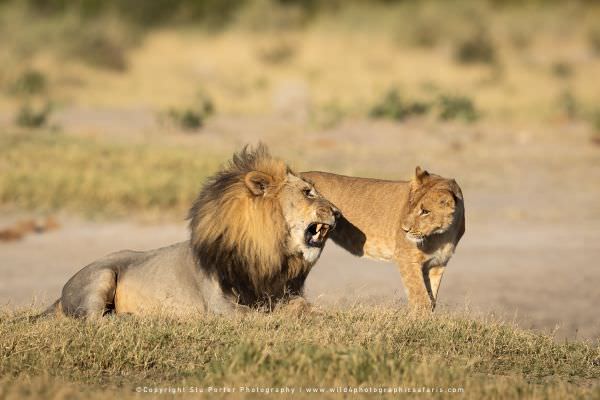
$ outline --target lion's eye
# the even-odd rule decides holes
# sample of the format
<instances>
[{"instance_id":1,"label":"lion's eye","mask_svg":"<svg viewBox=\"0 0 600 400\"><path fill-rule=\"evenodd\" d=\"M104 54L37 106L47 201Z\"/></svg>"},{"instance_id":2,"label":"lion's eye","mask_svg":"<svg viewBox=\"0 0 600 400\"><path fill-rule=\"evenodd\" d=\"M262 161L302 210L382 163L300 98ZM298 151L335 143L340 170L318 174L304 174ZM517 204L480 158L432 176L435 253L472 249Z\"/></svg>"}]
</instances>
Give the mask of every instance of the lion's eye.
<instances>
[{"instance_id":1,"label":"lion's eye","mask_svg":"<svg viewBox=\"0 0 600 400\"><path fill-rule=\"evenodd\" d=\"M306 188L304 189L303 190L303 194L308 198L312 198L316 197L314 192L313 192L312 188Z\"/></svg>"},{"instance_id":2,"label":"lion's eye","mask_svg":"<svg viewBox=\"0 0 600 400\"><path fill-rule=\"evenodd\" d=\"M425 209L421 209L420 215L423 216L429 215L430 213L430 211Z\"/></svg>"}]
</instances>

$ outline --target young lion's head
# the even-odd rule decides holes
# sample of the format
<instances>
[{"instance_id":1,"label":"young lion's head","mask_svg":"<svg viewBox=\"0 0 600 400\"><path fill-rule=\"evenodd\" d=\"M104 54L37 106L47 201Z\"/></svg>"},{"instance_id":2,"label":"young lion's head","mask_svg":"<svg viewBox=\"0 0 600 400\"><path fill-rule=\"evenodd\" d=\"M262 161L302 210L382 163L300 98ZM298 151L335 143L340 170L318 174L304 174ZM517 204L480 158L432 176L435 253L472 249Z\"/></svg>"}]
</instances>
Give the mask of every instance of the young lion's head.
<instances>
[{"instance_id":1,"label":"young lion's head","mask_svg":"<svg viewBox=\"0 0 600 400\"><path fill-rule=\"evenodd\" d=\"M245 148L234 156L227 166L210 178L205 184L190 211L191 244L202 268L217 275L223 289L237 296L240 303L250 305L288 294L300 294L306 276L320 255L329 233L334 227L339 211L318 193L312 185L299 177L281 160L271 157L266 147L260 144L254 150Z\"/></svg>"},{"instance_id":2,"label":"young lion's head","mask_svg":"<svg viewBox=\"0 0 600 400\"><path fill-rule=\"evenodd\" d=\"M429 173L417 166L414 177L410 183L410 193L407 205L408 209L401 228L406 232L406 237L414 243L418 244L435 235L442 235L448 233L457 233L456 243L464 232L464 210L463 195L456 181L445 178Z\"/></svg>"}]
</instances>

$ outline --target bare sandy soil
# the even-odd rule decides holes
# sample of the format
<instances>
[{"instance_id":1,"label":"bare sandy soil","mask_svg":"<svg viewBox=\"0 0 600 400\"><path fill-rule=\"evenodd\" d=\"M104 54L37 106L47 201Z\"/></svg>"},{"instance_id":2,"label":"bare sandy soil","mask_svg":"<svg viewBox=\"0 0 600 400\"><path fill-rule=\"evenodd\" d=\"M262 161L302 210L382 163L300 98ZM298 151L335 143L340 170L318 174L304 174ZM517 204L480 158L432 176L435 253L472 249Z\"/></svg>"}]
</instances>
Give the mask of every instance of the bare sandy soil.
<instances>
[{"instance_id":1,"label":"bare sandy soil","mask_svg":"<svg viewBox=\"0 0 600 400\"><path fill-rule=\"evenodd\" d=\"M581 227L575 236L567 227L552 225L531 227L527 224L499 226L492 227L484 223L472 223L446 273L440 294L441 308L492 312L518 322L521 326L553 331L556 327L558 337L596 338L600 336L600 323L595 305L600 301L600 291L596 288L600 278L600 270L593 261L600 258L600 249L597 245L600 229L598 225ZM146 225L134 223L95 223L68 219L60 230L38 235L30 235L20 242L0 243L0 303L12 306L26 305L34 300L39 305L46 304L58 297L62 286L72 274L91 261L118 249L150 249L185 239L187 234L185 223L169 225ZM405 298L399 275L394 265L353 257L331 242L307 281L307 297L323 307L342 306L356 302L362 304L403 303Z\"/></svg>"}]
</instances>

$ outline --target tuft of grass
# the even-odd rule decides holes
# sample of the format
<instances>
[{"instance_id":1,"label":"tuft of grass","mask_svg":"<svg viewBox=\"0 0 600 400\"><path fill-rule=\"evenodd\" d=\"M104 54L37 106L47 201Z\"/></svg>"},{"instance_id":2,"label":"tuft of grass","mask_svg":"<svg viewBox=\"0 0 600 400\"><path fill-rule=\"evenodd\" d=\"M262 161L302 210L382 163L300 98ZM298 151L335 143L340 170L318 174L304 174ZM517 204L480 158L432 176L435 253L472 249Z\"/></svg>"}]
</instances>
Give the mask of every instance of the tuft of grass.
<instances>
[{"instance_id":1,"label":"tuft of grass","mask_svg":"<svg viewBox=\"0 0 600 400\"><path fill-rule=\"evenodd\" d=\"M464 96L442 95L439 99L439 118L443 120L448 120L461 119L467 122L473 122L479 118L479 114L470 98Z\"/></svg>"},{"instance_id":2,"label":"tuft of grass","mask_svg":"<svg viewBox=\"0 0 600 400\"><path fill-rule=\"evenodd\" d=\"M49 102L42 106L34 106L28 103L26 103L20 107L16 116L15 121L16 125L26 128L40 128L44 126L47 122L49 116L51 112L51 107Z\"/></svg>"},{"instance_id":3,"label":"tuft of grass","mask_svg":"<svg viewBox=\"0 0 600 400\"><path fill-rule=\"evenodd\" d=\"M422 115L427 113L430 108L430 104L425 102L415 101L407 102L402 99L397 89L390 89L371 109L368 115L372 118L385 118L397 120L403 120L411 116Z\"/></svg>"},{"instance_id":4,"label":"tuft of grass","mask_svg":"<svg viewBox=\"0 0 600 400\"><path fill-rule=\"evenodd\" d=\"M199 102L198 106L181 109L172 108L166 112L166 118L168 122L174 125L178 128L185 131L196 131L202 127L206 119L215 113L215 107L213 101L209 98L205 96L200 96Z\"/></svg>"},{"instance_id":5,"label":"tuft of grass","mask_svg":"<svg viewBox=\"0 0 600 400\"><path fill-rule=\"evenodd\" d=\"M111 392L129 398L135 396L135 387L231 387L239 393L240 387L295 387L301 399L315 395L306 391L315 388L322 398L339 398L340 393L330 392L331 388L414 388L462 388L461 398L474 399L489 398L490 392L503 399L572 398L589 398L600 393L600 344L575 341L557 342L550 336L533 333L490 319L475 319L466 315L439 314L432 316L416 316L401 309L356 307L348 310L329 310L314 314L297 315L284 311L266 314L256 312L228 317L210 316L177 319L165 317L111 317L91 322L66 318L46 319L33 323L19 317L30 314L31 310L15 315L5 311L0 316L0 374L3 378L2 386L14 391L23 386L23 382L33 382L33 392L53 391L58 382L84 391L80 398ZM448 393L432 392L434 398L443 398Z\"/></svg>"},{"instance_id":6,"label":"tuft of grass","mask_svg":"<svg viewBox=\"0 0 600 400\"><path fill-rule=\"evenodd\" d=\"M497 57L495 45L487 31L483 29L479 29L471 35L459 42L456 47L454 56L457 61L464 64L480 63L491 64L496 62Z\"/></svg>"},{"instance_id":7,"label":"tuft of grass","mask_svg":"<svg viewBox=\"0 0 600 400\"><path fill-rule=\"evenodd\" d=\"M171 121L177 126L183 130L189 131L193 131L197 130L203 126L203 117L198 111L190 109L185 109L181 110L175 109L170 109L167 113L167 118Z\"/></svg>"},{"instance_id":8,"label":"tuft of grass","mask_svg":"<svg viewBox=\"0 0 600 400\"><path fill-rule=\"evenodd\" d=\"M13 205L20 208L38 210L57 210L64 209L88 215L129 215L133 209L138 213L185 213L200 188L204 178L214 171L227 158L192 147L133 144L110 144L99 141L41 132L34 134L0 134L0 205Z\"/></svg>"}]
</instances>

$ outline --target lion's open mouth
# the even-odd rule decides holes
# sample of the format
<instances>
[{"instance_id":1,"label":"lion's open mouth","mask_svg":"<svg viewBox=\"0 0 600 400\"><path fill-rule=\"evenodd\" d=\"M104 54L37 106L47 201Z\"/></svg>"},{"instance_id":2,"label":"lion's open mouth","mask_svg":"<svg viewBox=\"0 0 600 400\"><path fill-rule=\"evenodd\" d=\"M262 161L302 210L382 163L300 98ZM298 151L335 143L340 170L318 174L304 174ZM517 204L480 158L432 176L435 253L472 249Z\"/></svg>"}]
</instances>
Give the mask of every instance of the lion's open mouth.
<instances>
[{"instance_id":1,"label":"lion's open mouth","mask_svg":"<svg viewBox=\"0 0 600 400\"><path fill-rule=\"evenodd\" d=\"M307 246L314 247L322 247L327 239L327 236L331 230L331 226L327 224L323 223L311 223L308 227L305 232L305 241Z\"/></svg>"}]
</instances>

